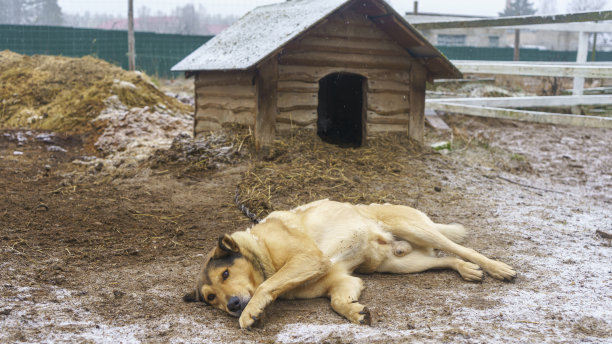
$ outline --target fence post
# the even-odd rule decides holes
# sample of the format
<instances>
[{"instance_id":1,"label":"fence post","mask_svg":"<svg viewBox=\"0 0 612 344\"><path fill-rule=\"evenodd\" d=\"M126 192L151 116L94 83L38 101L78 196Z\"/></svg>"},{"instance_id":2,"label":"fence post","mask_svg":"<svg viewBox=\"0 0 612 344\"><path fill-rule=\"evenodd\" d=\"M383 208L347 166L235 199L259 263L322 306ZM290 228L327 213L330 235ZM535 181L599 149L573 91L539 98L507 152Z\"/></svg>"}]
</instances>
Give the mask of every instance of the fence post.
<instances>
[{"instance_id":1,"label":"fence post","mask_svg":"<svg viewBox=\"0 0 612 344\"><path fill-rule=\"evenodd\" d=\"M514 46L513 57L513 61L519 61L520 57L520 31L519 29L515 29Z\"/></svg>"},{"instance_id":2,"label":"fence post","mask_svg":"<svg viewBox=\"0 0 612 344\"><path fill-rule=\"evenodd\" d=\"M587 63L588 41L588 32L579 31L579 36L576 63ZM584 87L584 77L575 77L573 81L573 95L582 95Z\"/></svg>"},{"instance_id":3,"label":"fence post","mask_svg":"<svg viewBox=\"0 0 612 344\"><path fill-rule=\"evenodd\" d=\"M133 0L128 0L128 54L129 70L134 72L135 68L135 48L134 27L133 4Z\"/></svg>"}]
</instances>

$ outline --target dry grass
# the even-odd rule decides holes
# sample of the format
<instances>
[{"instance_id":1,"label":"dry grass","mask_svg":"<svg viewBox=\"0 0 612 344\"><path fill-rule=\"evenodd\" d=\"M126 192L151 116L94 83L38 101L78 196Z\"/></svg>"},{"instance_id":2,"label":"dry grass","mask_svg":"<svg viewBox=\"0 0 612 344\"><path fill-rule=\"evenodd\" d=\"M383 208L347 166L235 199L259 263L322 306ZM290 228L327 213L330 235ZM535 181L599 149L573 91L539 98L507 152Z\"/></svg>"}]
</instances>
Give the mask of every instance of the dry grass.
<instances>
[{"instance_id":1,"label":"dry grass","mask_svg":"<svg viewBox=\"0 0 612 344\"><path fill-rule=\"evenodd\" d=\"M311 130L297 131L293 136L281 138L275 141L270 153L264 160L253 162L243 176L238 188L240 202L245 205L260 218L265 216L273 210L286 209L315 200L325 198L356 203L389 202L395 201L393 191L380 185L400 185L400 179L408 173L406 162L410 159L423 154L422 148L402 135L386 135L370 140L366 147L354 148L343 148L321 141Z\"/></svg>"},{"instance_id":2,"label":"dry grass","mask_svg":"<svg viewBox=\"0 0 612 344\"><path fill-rule=\"evenodd\" d=\"M19 55L8 51L1 51L0 59L0 126L5 128L26 127L33 129L57 131L71 133L82 133L90 129L89 121L97 116L104 107L104 100L112 95L117 95L122 102L129 107L153 106L161 104L174 111L191 112L191 108L164 94L144 74L136 72L128 72L116 66L92 57L74 58L38 55L32 56Z\"/></svg>"}]
</instances>

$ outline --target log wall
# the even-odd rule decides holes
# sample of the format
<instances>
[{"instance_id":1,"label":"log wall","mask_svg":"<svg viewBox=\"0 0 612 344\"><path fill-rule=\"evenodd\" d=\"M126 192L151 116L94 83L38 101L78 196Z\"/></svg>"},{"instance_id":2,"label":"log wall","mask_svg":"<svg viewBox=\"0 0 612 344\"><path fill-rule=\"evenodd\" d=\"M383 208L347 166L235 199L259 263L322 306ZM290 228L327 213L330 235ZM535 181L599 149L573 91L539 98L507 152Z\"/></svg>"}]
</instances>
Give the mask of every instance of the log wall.
<instances>
[{"instance_id":1,"label":"log wall","mask_svg":"<svg viewBox=\"0 0 612 344\"><path fill-rule=\"evenodd\" d=\"M254 73L251 71L232 71L224 72L217 71L213 72L201 72L196 74L195 85L196 99L195 122L194 132L195 136L206 131L217 130L225 123L238 123L253 126L255 123L257 103L256 96L256 91L254 83Z\"/></svg>"},{"instance_id":2,"label":"log wall","mask_svg":"<svg viewBox=\"0 0 612 344\"><path fill-rule=\"evenodd\" d=\"M367 78L367 99L366 130L369 136L382 132L408 132L410 109L411 68L414 62L413 58L374 24L362 15L349 9L328 18L303 36L288 44L279 54L278 91L278 114L276 122L277 133L297 127L316 128L319 80L329 74L341 72L359 74Z\"/></svg>"},{"instance_id":3,"label":"log wall","mask_svg":"<svg viewBox=\"0 0 612 344\"><path fill-rule=\"evenodd\" d=\"M281 133L297 128L309 128L316 129L319 85L319 80L332 73L354 73L366 77L366 132L368 136L383 132L397 132L408 133L415 139L422 138L422 118L424 90L427 70L393 40L363 15L348 9L328 18L306 33L288 44L274 57L276 72L276 103L258 101L257 84L261 89L267 81L256 77L257 69L249 71L201 72L196 75L195 87L196 91L195 135L208 131L220 129L224 123L238 123L262 129L271 140L275 131ZM266 113L276 105L275 114L262 114L259 125L256 124L258 107L265 108ZM276 127L268 128L262 125L264 119L273 121Z\"/></svg>"}]
</instances>

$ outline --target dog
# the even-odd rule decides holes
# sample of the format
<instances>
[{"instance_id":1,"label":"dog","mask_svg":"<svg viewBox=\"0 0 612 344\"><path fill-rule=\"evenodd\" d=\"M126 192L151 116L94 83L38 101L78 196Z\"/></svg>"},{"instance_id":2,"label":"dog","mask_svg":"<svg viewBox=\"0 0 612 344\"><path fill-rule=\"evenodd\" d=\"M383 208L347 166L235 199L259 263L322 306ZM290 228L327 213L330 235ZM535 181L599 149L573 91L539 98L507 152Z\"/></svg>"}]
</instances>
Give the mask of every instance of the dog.
<instances>
[{"instance_id":1,"label":"dog","mask_svg":"<svg viewBox=\"0 0 612 344\"><path fill-rule=\"evenodd\" d=\"M249 328L258 324L266 307L277 298L296 299L328 297L334 310L352 322L359 324L371 324L371 315L367 308L358 302L363 286L361 278L351 276L352 272L365 273L383 272L392 273L414 273L432 269L450 268L456 270L466 281L481 281L484 276L482 269L495 278L509 281L516 277L516 272L508 264L488 258L472 249L459 245L467 232L460 224L437 224L421 211L406 206L385 204L355 205L326 200L317 201L286 211L273 211L262 221L249 229L220 237L216 246L205 257L203 266L197 278L195 289L182 298L187 302L200 301L238 317L240 328ZM442 250L462 258L451 256L437 257L434 250Z\"/></svg>"}]
</instances>

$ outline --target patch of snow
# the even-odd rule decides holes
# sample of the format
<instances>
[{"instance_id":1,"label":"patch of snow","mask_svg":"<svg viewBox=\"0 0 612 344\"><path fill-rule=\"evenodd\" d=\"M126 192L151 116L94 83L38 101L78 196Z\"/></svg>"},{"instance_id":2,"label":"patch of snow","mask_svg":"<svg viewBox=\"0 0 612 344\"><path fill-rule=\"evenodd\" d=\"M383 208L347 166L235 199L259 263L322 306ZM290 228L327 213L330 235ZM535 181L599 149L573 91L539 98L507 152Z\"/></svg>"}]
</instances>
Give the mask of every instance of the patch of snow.
<instances>
[{"instance_id":1,"label":"patch of snow","mask_svg":"<svg viewBox=\"0 0 612 344\"><path fill-rule=\"evenodd\" d=\"M278 333L275 340L281 343L293 343L320 342L331 337L345 340L349 338L351 342L366 342L369 340L383 341L409 337L414 331L410 330L399 330L393 331L387 328L370 327L351 324L333 325L321 325L296 323L287 325Z\"/></svg>"}]
</instances>

